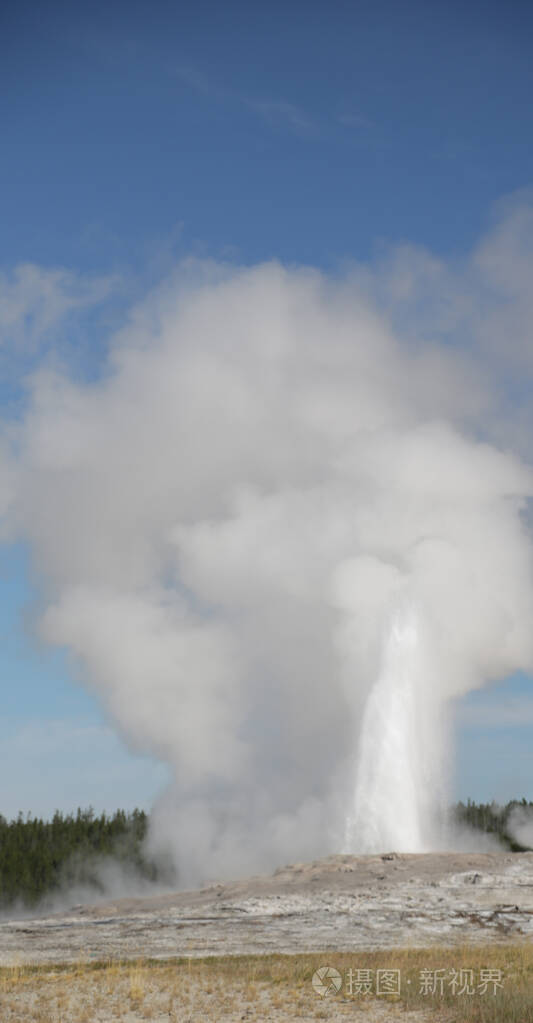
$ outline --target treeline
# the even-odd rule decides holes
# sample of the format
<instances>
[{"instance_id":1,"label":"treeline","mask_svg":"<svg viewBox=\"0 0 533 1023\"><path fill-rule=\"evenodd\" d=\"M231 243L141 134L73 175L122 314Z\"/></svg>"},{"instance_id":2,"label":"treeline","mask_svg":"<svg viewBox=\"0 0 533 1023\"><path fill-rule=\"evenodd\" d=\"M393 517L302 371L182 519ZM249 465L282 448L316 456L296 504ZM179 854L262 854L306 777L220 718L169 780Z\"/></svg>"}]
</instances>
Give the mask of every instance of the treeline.
<instances>
[{"instance_id":1,"label":"treeline","mask_svg":"<svg viewBox=\"0 0 533 1023\"><path fill-rule=\"evenodd\" d=\"M158 867L143 855L143 841L147 833L148 817L144 811L136 809L130 814L118 809L111 817L103 813L97 817L92 809L84 810L79 809L75 815L56 812L51 820L20 815L9 822L0 815L0 908L7 908L17 903L30 908L43 898L61 890L77 887L90 888L102 892L105 887L103 876L111 865L151 881L158 879Z\"/></svg>"},{"instance_id":2,"label":"treeline","mask_svg":"<svg viewBox=\"0 0 533 1023\"><path fill-rule=\"evenodd\" d=\"M65 815L58 812L48 821L20 814L15 820L8 821L0 815L0 909L7 909L15 905L30 908L47 895L78 888L103 893L111 870L117 868L124 874L151 881L164 881L170 884L174 879L168 864L157 864L146 857L143 847L148 825L148 816L144 811L136 809L130 814L118 809L111 817L104 813L97 817L92 810L78 809L77 813ZM500 806L496 804L458 803L451 810L452 821L471 829L498 836L507 847L514 851L524 851L527 847L519 844L513 835L512 816L517 810L533 819L533 803L523 799Z\"/></svg>"},{"instance_id":3,"label":"treeline","mask_svg":"<svg viewBox=\"0 0 533 1023\"><path fill-rule=\"evenodd\" d=\"M482 832L496 835L511 850L517 852L526 851L532 847L520 844L514 836L513 817L516 818L521 813L530 817L533 827L533 802L524 800L513 800L502 806L495 803L477 804L469 799L466 803L459 802L452 809L452 817L457 823Z\"/></svg>"}]
</instances>

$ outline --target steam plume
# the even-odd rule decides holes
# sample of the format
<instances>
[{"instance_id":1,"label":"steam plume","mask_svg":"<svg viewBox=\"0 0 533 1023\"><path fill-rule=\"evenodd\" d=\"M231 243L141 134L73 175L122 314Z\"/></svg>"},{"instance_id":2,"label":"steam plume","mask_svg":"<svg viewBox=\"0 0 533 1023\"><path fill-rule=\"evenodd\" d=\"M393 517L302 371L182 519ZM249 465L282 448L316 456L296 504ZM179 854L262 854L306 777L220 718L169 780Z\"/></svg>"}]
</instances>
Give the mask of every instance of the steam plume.
<instances>
[{"instance_id":1,"label":"steam plume","mask_svg":"<svg viewBox=\"0 0 533 1023\"><path fill-rule=\"evenodd\" d=\"M433 840L426 810L445 790L447 739L442 725L448 700L533 663L531 545L524 513L533 478L519 451L523 434L517 419L505 418L505 394L497 389L502 355L486 344L487 282L475 284L485 265L495 274L498 233L480 247L462 278L423 254L404 250L376 271L353 269L339 282L310 270L287 270L274 263L249 269L187 264L137 308L111 345L107 368L99 382L86 384L43 368L33 378L31 403L13 441L11 521L30 542L48 591L40 628L48 641L69 646L130 746L169 762L175 780L153 811L153 842L171 844L184 884L213 875L229 875L338 849L427 848ZM422 313L418 301L425 280L428 289ZM524 371L518 348L513 363Z\"/></svg>"}]
</instances>

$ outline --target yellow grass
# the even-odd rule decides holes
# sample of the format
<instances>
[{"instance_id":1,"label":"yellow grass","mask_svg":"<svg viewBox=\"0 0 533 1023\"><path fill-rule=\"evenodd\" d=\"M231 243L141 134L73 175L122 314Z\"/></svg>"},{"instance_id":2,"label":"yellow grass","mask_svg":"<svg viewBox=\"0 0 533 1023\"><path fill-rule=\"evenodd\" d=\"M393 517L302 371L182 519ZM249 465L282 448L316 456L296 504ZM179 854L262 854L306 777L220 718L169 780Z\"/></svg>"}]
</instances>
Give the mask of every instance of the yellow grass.
<instances>
[{"instance_id":1,"label":"yellow grass","mask_svg":"<svg viewBox=\"0 0 533 1023\"><path fill-rule=\"evenodd\" d=\"M98 1021L166 1020L175 1023L205 1023L209 1021L265 1020L370 1020L374 1017L375 995L350 995L346 989L347 970L400 969L402 984L400 997L391 995L378 1000L391 1006L383 1020L435 1020L462 1023L533 1023L533 944L519 943L471 948L398 949L349 953L326 952L316 955L230 957L201 959L116 961L42 967L18 966L0 969L0 1019L2 1023L88 1023ZM420 970L441 970L446 977L450 970L473 970L477 982L482 969L502 970L503 991L458 995L444 985L443 995L420 992ZM345 980L340 992L320 998L310 982L318 966L334 966Z\"/></svg>"},{"instance_id":2,"label":"yellow grass","mask_svg":"<svg viewBox=\"0 0 533 1023\"><path fill-rule=\"evenodd\" d=\"M129 995L132 1002L140 1003L144 1000L146 989L146 985L147 977L146 970L142 962L139 962L129 968Z\"/></svg>"}]
</instances>

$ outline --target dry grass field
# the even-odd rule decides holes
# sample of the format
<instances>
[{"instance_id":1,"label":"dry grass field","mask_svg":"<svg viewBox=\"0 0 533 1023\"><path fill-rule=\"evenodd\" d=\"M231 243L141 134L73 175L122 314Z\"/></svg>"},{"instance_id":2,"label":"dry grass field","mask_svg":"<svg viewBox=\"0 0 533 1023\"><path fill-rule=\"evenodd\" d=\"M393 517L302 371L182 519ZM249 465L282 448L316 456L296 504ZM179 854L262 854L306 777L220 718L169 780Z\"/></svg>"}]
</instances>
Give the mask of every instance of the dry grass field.
<instances>
[{"instance_id":1,"label":"dry grass field","mask_svg":"<svg viewBox=\"0 0 533 1023\"><path fill-rule=\"evenodd\" d=\"M381 1023L452 1023L531 1023L533 1019L533 946L530 942L471 948L394 949L350 954L330 952L322 954L286 956L278 955L124 962L82 962L60 966L16 966L0 969L0 1018L3 1023L132 1023L146 1019L158 1023L250 1023L329 1020L333 1023L351 1019ZM342 978L341 990L322 997L313 987L312 978L318 967L335 966ZM400 970L401 993L375 997L377 970ZM489 975L501 978L502 987L490 983L484 994L479 988L483 970L498 971ZM473 993L460 992L456 977L474 983ZM371 992L366 994L355 991L361 976L371 983Z\"/></svg>"}]
</instances>

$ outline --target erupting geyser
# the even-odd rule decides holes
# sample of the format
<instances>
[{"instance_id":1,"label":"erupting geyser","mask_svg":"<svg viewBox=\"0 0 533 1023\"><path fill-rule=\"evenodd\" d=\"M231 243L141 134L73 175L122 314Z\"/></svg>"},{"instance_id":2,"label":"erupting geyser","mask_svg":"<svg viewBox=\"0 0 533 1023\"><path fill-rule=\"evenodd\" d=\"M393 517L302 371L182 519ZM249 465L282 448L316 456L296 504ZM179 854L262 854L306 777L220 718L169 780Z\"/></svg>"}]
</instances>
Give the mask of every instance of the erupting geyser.
<instances>
[{"instance_id":1,"label":"erupting geyser","mask_svg":"<svg viewBox=\"0 0 533 1023\"><path fill-rule=\"evenodd\" d=\"M427 675L419 616L409 605L394 613L383 642L383 651L379 674L369 693L363 715L355 784L354 804L346 823L345 850L350 851L380 852L387 849L409 852L429 851L435 841L435 826L438 821L438 804L439 788L443 781L443 756L445 720L445 709L431 690L431 680Z\"/></svg>"},{"instance_id":2,"label":"erupting geyser","mask_svg":"<svg viewBox=\"0 0 533 1023\"><path fill-rule=\"evenodd\" d=\"M494 354L483 356L483 379L475 359L477 335L461 350L455 339L481 320L492 278L502 261L497 234L455 282L460 300L452 302L453 273L422 253L402 252L382 270L356 269L343 280L272 264L246 269L188 262L140 305L114 339L99 376L87 383L46 366L31 377L26 414L8 431L4 531L27 542L43 581L42 636L71 650L130 746L167 762L173 780L152 811L151 843L171 851L183 882L241 874L349 848L354 852L428 849L435 841L434 813L446 788L446 709L452 699L517 670L533 668L533 585L527 502L533 493L533 472L510 447L510 416L491 415L500 376L485 384ZM434 342L433 323L452 323L451 343Z\"/></svg>"}]
</instances>

